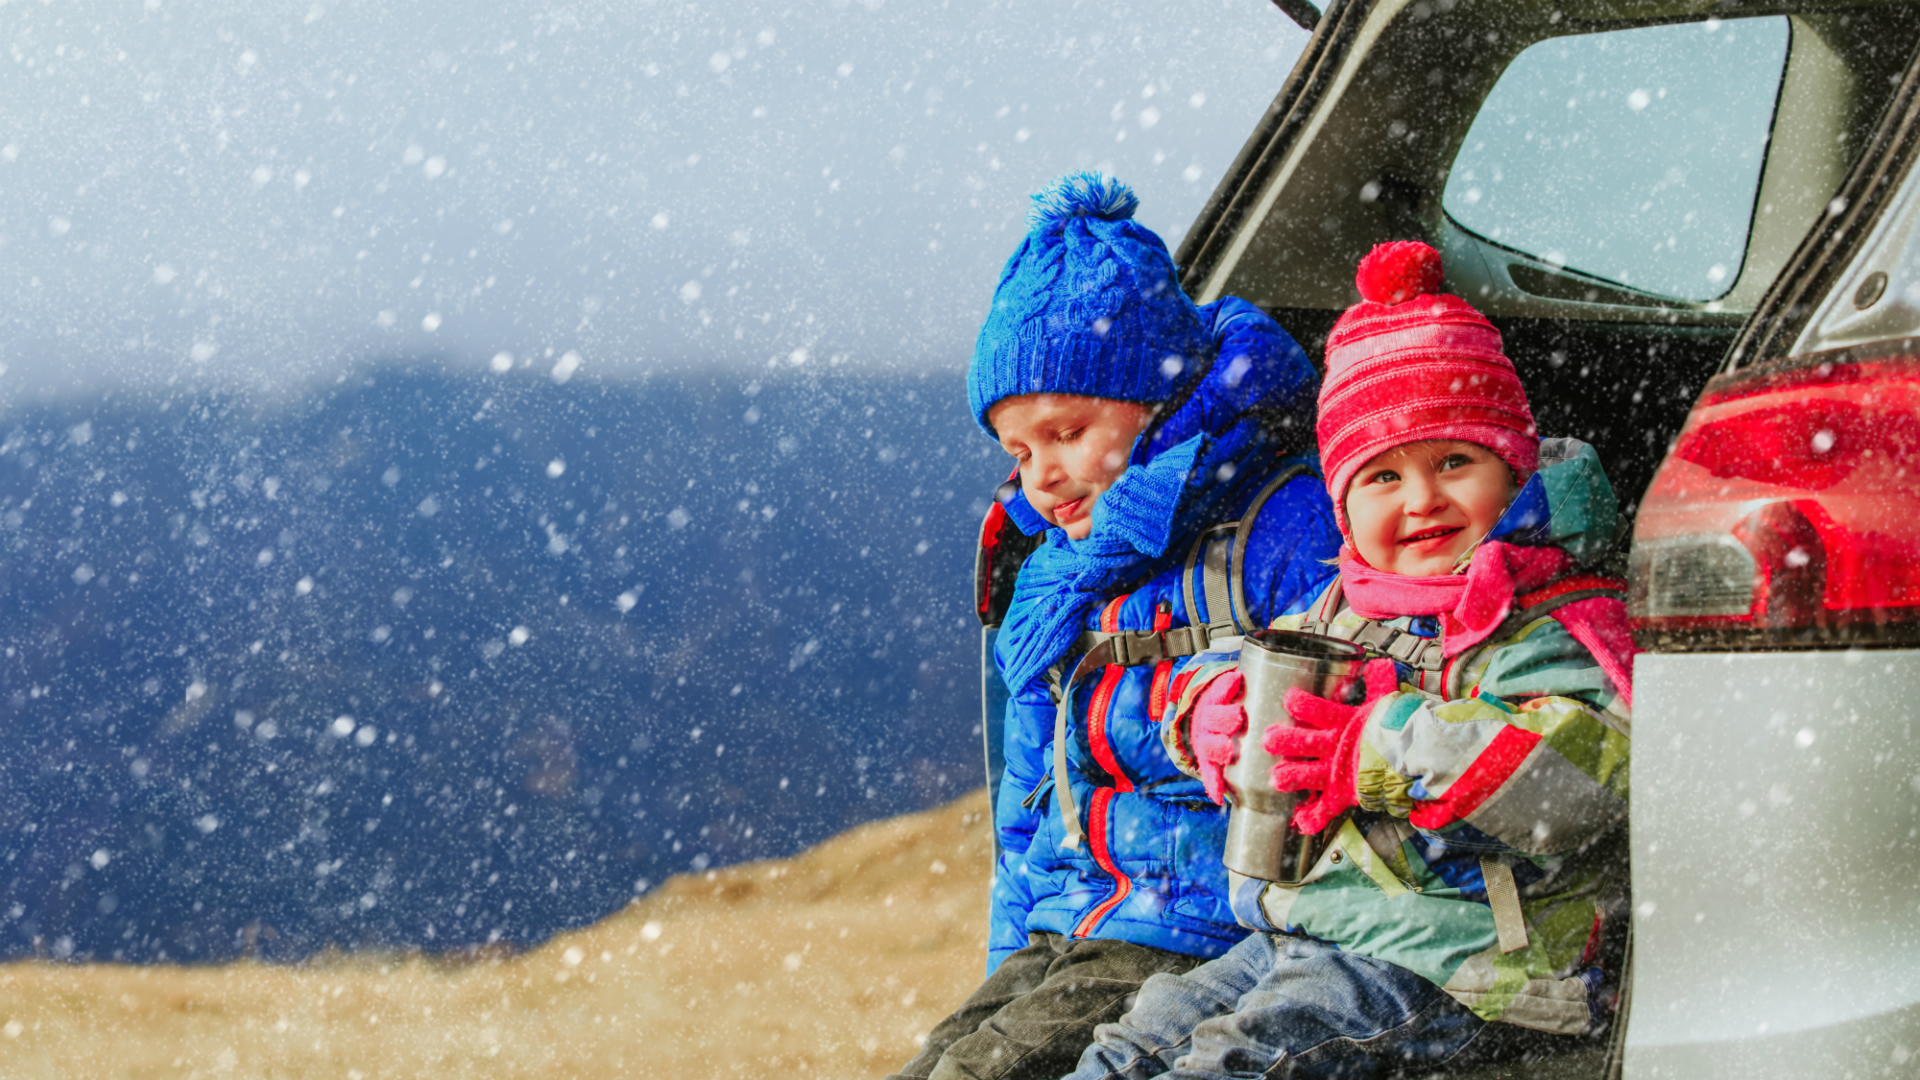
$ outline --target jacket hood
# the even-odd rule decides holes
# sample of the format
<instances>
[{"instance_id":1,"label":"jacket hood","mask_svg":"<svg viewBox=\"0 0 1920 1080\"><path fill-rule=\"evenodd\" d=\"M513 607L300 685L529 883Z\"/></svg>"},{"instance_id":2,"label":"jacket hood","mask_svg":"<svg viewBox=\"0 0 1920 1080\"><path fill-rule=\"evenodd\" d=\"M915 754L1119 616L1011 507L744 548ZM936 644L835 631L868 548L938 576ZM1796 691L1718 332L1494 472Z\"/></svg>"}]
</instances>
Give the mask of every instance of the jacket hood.
<instances>
[{"instance_id":1,"label":"jacket hood","mask_svg":"<svg viewBox=\"0 0 1920 1080\"><path fill-rule=\"evenodd\" d=\"M1121 586L1147 577L1209 524L1228 519L1263 484L1293 432L1308 433L1312 426L1297 419L1302 403L1311 408L1314 370L1298 345L1260 309L1244 301L1227 299L1207 308L1220 347L1210 368L1196 377L1194 387L1137 440L1130 465L1094 505L1090 535L1076 542L1045 522L1021 497L1009 503L1010 516L1029 534L1047 529L1047 540L1027 558L1016 579L1013 602L995 648L1007 685L1020 688L1067 652L1080 633L1088 610Z\"/></svg>"},{"instance_id":2,"label":"jacket hood","mask_svg":"<svg viewBox=\"0 0 1920 1080\"><path fill-rule=\"evenodd\" d=\"M1542 439L1539 450L1539 465L1490 532L1487 539L1525 546L1555 546L1564 549L1578 564L1597 562L1614 548L1622 520L1615 494L1593 447L1579 440L1570 438Z\"/></svg>"},{"instance_id":3,"label":"jacket hood","mask_svg":"<svg viewBox=\"0 0 1920 1080\"><path fill-rule=\"evenodd\" d=\"M1221 436L1251 414L1266 414L1267 426L1309 437L1313 427L1313 396L1318 379L1302 348L1258 306L1237 297L1227 297L1198 309L1210 328L1215 352L1209 364L1166 404L1162 413L1134 443L1127 474L1151 465L1162 455L1191 442L1195 436ZM1050 527L1015 484L1002 499L1010 518L1026 535L1036 535ZM1198 444L1182 450L1190 467ZM1108 491L1126 487L1127 473ZM1096 529L1106 497L1095 508Z\"/></svg>"}]
</instances>

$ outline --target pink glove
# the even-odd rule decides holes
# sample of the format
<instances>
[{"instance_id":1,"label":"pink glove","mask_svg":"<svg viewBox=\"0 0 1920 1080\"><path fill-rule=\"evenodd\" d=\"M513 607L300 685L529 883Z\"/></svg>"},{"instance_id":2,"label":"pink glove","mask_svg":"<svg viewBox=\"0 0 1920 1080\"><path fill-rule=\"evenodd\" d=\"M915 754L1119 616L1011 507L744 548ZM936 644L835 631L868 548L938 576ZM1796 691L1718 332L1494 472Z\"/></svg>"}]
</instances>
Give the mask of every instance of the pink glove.
<instances>
[{"instance_id":1,"label":"pink glove","mask_svg":"<svg viewBox=\"0 0 1920 1080\"><path fill-rule=\"evenodd\" d=\"M1272 768L1272 783L1277 791L1315 793L1297 804L1292 822L1302 833L1317 834L1357 803L1356 785L1360 738L1372 707L1382 698L1398 690L1398 681L1392 660L1378 659L1367 662L1363 669L1367 692L1364 702L1349 706L1296 689L1289 689L1283 703L1295 726L1269 728L1265 734L1264 749L1283 760Z\"/></svg>"},{"instance_id":2,"label":"pink glove","mask_svg":"<svg viewBox=\"0 0 1920 1080\"><path fill-rule=\"evenodd\" d=\"M1200 768L1202 781L1208 794L1216 804L1224 804L1225 788L1223 770L1239 760L1234 741L1247 730L1247 719L1243 704L1243 679L1239 671L1229 671L1212 680L1197 698L1190 722L1190 741Z\"/></svg>"}]
</instances>

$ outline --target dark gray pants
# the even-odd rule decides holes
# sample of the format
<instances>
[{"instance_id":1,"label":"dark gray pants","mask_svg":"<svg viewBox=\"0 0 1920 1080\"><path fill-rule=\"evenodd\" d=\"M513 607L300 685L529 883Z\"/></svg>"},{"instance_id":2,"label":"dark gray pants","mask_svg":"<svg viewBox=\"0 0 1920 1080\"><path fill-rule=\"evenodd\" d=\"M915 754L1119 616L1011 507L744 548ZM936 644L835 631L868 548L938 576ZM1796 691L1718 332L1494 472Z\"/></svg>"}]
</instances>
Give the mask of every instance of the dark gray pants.
<instances>
[{"instance_id":1,"label":"dark gray pants","mask_svg":"<svg viewBox=\"0 0 1920 1080\"><path fill-rule=\"evenodd\" d=\"M1157 973L1181 974L1204 962L1201 958L1114 940L1076 939L1045 932L1029 934L1030 945L1010 955L961 1007L932 1030L922 1051L889 1080L1055 1080L1072 1072L1085 1048L1092 1043L1094 1026L1118 1020L1148 977Z\"/></svg>"}]
</instances>

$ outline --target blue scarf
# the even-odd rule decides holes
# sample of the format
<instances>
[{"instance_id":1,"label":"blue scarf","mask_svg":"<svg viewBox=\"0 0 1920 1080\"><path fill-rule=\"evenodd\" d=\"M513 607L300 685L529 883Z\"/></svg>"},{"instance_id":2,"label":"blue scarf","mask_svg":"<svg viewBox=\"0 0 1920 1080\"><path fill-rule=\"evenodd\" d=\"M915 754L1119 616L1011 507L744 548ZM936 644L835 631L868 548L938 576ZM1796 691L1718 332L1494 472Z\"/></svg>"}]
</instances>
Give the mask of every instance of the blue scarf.
<instances>
[{"instance_id":1,"label":"blue scarf","mask_svg":"<svg viewBox=\"0 0 1920 1080\"><path fill-rule=\"evenodd\" d=\"M1095 505L1091 535L1080 541L1069 540L1061 528L1048 528L1046 540L1021 567L1005 624L996 642L995 657L1009 688L1023 688L1069 651L1086 625L1090 612L1127 586L1141 582L1164 568L1167 551L1183 551L1208 527L1222 520L1269 478L1281 445L1258 419L1243 418L1217 435L1200 432L1126 470Z\"/></svg>"}]
</instances>

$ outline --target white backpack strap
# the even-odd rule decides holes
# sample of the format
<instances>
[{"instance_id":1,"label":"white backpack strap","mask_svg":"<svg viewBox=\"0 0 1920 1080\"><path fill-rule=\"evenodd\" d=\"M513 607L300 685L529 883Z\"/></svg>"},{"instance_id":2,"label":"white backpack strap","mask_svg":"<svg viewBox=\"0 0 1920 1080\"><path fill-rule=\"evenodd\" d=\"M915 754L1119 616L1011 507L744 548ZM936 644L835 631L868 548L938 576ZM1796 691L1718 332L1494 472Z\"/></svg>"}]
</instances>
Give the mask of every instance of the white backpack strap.
<instances>
[{"instance_id":1,"label":"white backpack strap","mask_svg":"<svg viewBox=\"0 0 1920 1080\"><path fill-rule=\"evenodd\" d=\"M1512 866L1505 859L1492 855L1482 855L1480 861L1488 902L1492 912L1500 950L1505 955L1526 948L1529 942L1528 932Z\"/></svg>"},{"instance_id":2,"label":"white backpack strap","mask_svg":"<svg viewBox=\"0 0 1920 1080\"><path fill-rule=\"evenodd\" d=\"M1205 627L1209 636L1229 636L1238 630L1231 616L1225 573L1226 561L1238 520L1211 526L1197 538L1189 551L1181 576L1182 595L1189 624L1195 627ZM1206 598L1208 621L1204 623L1200 621L1194 585L1197 571L1202 579L1203 594Z\"/></svg>"},{"instance_id":3,"label":"white backpack strap","mask_svg":"<svg viewBox=\"0 0 1920 1080\"><path fill-rule=\"evenodd\" d=\"M1080 657L1071 674L1060 683L1057 697L1053 753L1054 800L1060 808L1063 829L1061 844L1066 849L1079 849L1084 834L1077 805L1069 780L1067 744L1075 686L1083 676L1111 662L1112 652L1111 642L1102 642Z\"/></svg>"},{"instance_id":4,"label":"white backpack strap","mask_svg":"<svg viewBox=\"0 0 1920 1080\"><path fill-rule=\"evenodd\" d=\"M1237 524L1232 551L1233 556L1228 576L1229 595L1233 605L1229 614L1242 633L1249 633L1262 628L1251 623L1251 609L1246 598L1244 565L1251 535L1259 515L1270 497L1289 482L1309 472L1304 464L1295 464L1276 475L1254 498ZM1209 614L1213 614L1211 586L1209 586Z\"/></svg>"},{"instance_id":5,"label":"white backpack strap","mask_svg":"<svg viewBox=\"0 0 1920 1080\"><path fill-rule=\"evenodd\" d=\"M1344 606L1344 592L1341 578L1337 574L1322 595L1310 608L1301 628L1303 632L1328 636L1336 636L1332 628L1334 619Z\"/></svg>"},{"instance_id":6,"label":"white backpack strap","mask_svg":"<svg viewBox=\"0 0 1920 1080\"><path fill-rule=\"evenodd\" d=\"M1200 626L1194 582L1197 570L1201 578L1201 593L1206 601L1209 637L1216 638L1243 635L1261 628L1253 623L1245 591L1244 556L1257 518L1267 500L1285 484L1307 472L1306 466L1296 464L1275 475L1255 496L1239 519L1218 524L1204 531L1190 549L1182 573L1182 592L1189 624Z\"/></svg>"}]
</instances>

